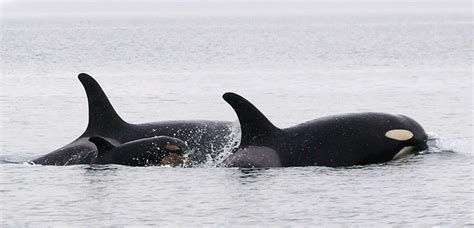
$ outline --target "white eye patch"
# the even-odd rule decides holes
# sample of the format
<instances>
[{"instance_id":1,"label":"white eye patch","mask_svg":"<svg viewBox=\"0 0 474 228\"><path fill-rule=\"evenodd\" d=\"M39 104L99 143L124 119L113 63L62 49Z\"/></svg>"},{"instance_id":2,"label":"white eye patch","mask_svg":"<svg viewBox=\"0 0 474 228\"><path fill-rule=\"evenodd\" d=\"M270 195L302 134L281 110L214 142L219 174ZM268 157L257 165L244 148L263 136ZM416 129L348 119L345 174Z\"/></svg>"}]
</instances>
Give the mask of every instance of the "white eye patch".
<instances>
[{"instance_id":1,"label":"white eye patch","mask_svg":"<svg viewBox=\"0 0 474 228\"><path fill-rule=\"evenodd\" d=\"M394 130L387 131L385 134L386 137L389 138L394 139L400 141L405 141L410 139L413 137L413 133L408 130L400 129L392 129Z\"/></svg>"}]
</instances>

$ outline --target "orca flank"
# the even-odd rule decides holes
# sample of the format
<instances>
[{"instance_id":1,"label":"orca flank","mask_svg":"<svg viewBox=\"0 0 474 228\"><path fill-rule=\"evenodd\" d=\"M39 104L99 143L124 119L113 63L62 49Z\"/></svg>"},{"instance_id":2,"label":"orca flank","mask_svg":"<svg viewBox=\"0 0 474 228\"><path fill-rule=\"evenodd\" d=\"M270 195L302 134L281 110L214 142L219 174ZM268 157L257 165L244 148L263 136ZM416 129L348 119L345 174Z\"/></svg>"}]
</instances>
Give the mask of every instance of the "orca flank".
<instances>
[{"instance_id":1,"label":"orca flank","mask_svg":"<svg viewBox=\"0 0 474 228\"><path fill-rule=\"evenodd\" d=\"M242 139L238 149L224 163L229 166L247 167L304 166L327 166L334 167L343 166L362 165L389 161L410 153L414 150L421 150L426 148L427 135L419 124L411 118L401 115L394 115L383 113L355 113L324 117L288 128L282 129L276 127L252 104L244 98L234 93L225 93L222 98L229 103L237 114L241 128Z\"/></svg>"}]
</instances>

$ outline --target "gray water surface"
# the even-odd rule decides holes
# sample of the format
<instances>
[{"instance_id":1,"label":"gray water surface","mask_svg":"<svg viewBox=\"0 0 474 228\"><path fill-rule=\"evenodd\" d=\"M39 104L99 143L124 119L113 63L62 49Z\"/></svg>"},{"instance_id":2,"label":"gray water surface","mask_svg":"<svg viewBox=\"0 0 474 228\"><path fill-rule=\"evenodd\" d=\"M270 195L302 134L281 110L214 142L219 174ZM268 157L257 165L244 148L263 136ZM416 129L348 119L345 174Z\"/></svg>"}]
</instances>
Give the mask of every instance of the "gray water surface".
<instances>
[{"instance_id":1,"label":"gray water surface","mask_svg":"<svg viewBox=\"0 0 474 228\"><path fill-rule=\"evenodd\" d=\"M360 226L377 225L401 226L406 225L452 226L474 224L474 208L472 96L473 24L470 12L445 7L406 10L398 4L394 9L381 3L365 3L359 7L383 7L382 11L353 11L326 3L329 11L317 10L319 2L299 1L294 12L290 3L270 7L266 12L233 10L192 12L181 12L178 4L171 8L182 13L117 15L34 16L8 15L2 18L1 58L2 62L1 111L1 226L100 226L104 225L207 226L295 226L334 225ZM118 112L125 120L135 123L175 119L208 119L236 121L237 117L221 97L224 92L233 91L249 99L278 127L287 127L323 116L352 112L374 111L408 115L418 121L430 135L430 151L383 164L341 168L313 167L258 169L217 168L218 161L210 161L201 168L129 167L113 165L52 167L27 165L23 162L49 152L72 141L82 133L87 125L87 98L76 76L85 71L98 80ZM421 1L414 5L422 7L425 3ZM255 6L265 8L263 3Z\"/></svg>"}]
</instances>

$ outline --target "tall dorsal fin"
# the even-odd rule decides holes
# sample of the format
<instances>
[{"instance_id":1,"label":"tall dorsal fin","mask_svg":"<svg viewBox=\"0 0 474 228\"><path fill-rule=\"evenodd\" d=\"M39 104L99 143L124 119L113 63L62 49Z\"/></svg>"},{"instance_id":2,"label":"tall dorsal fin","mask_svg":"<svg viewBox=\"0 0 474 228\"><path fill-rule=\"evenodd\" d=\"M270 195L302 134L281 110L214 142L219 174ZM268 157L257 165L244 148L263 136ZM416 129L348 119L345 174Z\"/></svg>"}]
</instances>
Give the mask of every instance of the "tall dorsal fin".
<instances>
[{"instance_id":1,"label":"tall dorsal fin","mask_svg":"<svg viewBox=\"0 0 474 228\"><path fill-rule=\"evenodd\" d=\"M83 136L96 134L100 133L104 133L108 131L112 128L113 129L126 125L127 123L118 115L109 101L106 95L98 83L90 75L83 73L79 73L78 77L84 88L86 92L88 100L89 115L89 119L88 126Z\"/></svg>"},{"instance_id":2,"label":"tall dorsal fin","mask_svg":"<svg viewBox=\"0 0 474 228\"><path fill-rule=\"evenodd\" d=\"M89 141L95 144L97 148L98 152L97 157L101 157L102 156L108 151L116 147L112 144L112 143L107 140L106 139L99 136L93 136L89 138Z\"/></svg>"},{"instance_id":3,"label":"tall dorsal fin","mask_svg":"<svg viewBox=\"0 0 474 228\"><path fill-rule=\"evenodd\" d=\"M244 98L234 93L227 92L223 96L224 100L231 105L234 110L238 116L241 128L241 133L242 135L241 140L240 147L246 147L246 146L258 144L259 139L269 135L279 129L272 124L254 105Z\"/></svg>"}]
</instances>

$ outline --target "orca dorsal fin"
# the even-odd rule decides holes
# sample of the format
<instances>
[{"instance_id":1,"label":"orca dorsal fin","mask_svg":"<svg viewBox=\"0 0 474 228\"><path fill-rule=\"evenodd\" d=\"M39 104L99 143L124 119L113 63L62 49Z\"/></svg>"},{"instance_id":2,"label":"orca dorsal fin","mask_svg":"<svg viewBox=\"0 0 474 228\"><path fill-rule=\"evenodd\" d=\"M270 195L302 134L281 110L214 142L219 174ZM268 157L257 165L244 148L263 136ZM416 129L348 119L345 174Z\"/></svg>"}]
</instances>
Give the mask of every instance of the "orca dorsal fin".
<instances>
[{"instance_id":1,"label":"orca dorsal fin","mask_svg":"<svg viewBox=\"0 0 474 228\"><path fill-rule=\"evenodd\" d=\"M94 143L97 148L98 153L97 156L98 157L99 157L103 156L106 152L111 150L112 149L116 147L110 142L106 139L102 137L98 136L93 136L89 138L90 143L91 142Z\"/></svg>"},{"instance_id":2,"label":"orca dorsal fin","mask_svg":"<svg viewBox=\"0 0 474 228\"><path fill-rule=\"evenodd\" d=\"M241 129L241 138L240 147L246 147L246 146L258 144L258 140L280 129L275 127L254 105L244 98L239 95L234 93L228 92L223 95L223 99L232 106L238 117L240 123Z\"/></svg>"},{"instance_id":3,"label":"orca dorsal fin","mask_svg":"<svg viewBox=\"0 0 474 228\"><path fill-rule=\"evenodd\" d=\"M87 128L83 136L96 134L101 133L105 133L113 127L115 129L122 126L128 124L118 115L109 101L106 95L96 80L89 75L85 73L80 73L78 77L84 88L86 92L88 100L89 116L89 120Z\"/></svg>"}]
</instances>

